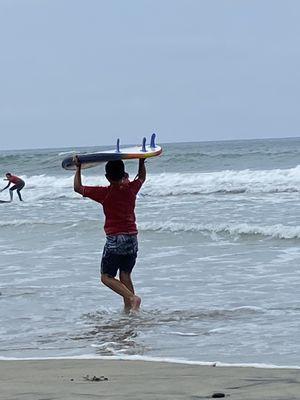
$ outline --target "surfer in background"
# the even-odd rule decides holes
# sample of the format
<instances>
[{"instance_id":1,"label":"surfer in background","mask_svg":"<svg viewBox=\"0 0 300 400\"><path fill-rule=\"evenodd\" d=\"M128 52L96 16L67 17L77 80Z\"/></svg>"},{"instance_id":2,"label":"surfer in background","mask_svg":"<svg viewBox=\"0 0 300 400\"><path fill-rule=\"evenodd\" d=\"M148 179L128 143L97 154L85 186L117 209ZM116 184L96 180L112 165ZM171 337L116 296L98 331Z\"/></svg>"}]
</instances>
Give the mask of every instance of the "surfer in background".
<instances>
[{"instance_id":1,"label":"surfer in background","mask_svg":"<svg viewBox=\"0 0 300 400\"><path fill-rule=\"evenodd\" d=\"M140 308L141 299L135 293L133 283L131 277L131 273L135 264L138 250L137 232L137 227L135 221L135 203L137 194L146 178L145 160L140 158L137 178L130 182L128 175L125 171L123 160L111 161L107 162L105 167L107 180L110 182L110 186L83 186L81 179L81 165L77 156L74 157L76 172L74 178L74 191L101 204L102 204L105 217L105 223L104 228L106 235L106 243L104 247L101 264L101 280L104 284L115 292L123 297L124 301L125 311L136 311ZM119 270L119 279L115 278Z\"/></svg>"},{"instance_id":2,"label":"surfer in background","mask_svg":"<svg viewBox=\"0 0 300 400\"><path fill-rule=\"evenodd\" d=\"M10 197L10 201L14 200L13 199L13 191L16 190L17 190L18 198L19 196L20 201L23 201L20 191L24 188L25 184L25 182L20 178L10 173L6 173L6 178L3 180L7 180L8 182L7 186L3 188L0 192L4 191L5 190L12 184L14 185L9 189Z\"/></svg>"}]
</instances>

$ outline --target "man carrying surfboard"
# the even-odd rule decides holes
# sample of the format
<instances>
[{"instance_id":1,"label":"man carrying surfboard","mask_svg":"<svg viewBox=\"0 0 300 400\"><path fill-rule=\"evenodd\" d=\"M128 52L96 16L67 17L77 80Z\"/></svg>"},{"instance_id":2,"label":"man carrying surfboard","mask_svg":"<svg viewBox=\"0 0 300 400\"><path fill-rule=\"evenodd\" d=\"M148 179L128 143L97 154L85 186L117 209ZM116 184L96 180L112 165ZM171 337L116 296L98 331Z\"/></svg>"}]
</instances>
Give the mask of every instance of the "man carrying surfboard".
<instances>
[{"instance_id":1,"label":"man carrying surfboard","mask_svg":"<svg viewBox=\"0 0 300 400\"><path fill-rule=\"evenodd\" d=\"M106 177L110 184L109 186L86 186L82 185L81 174L81 164L77 155L73 158L76 166L76 172L74 178L74 191L95 201L102 205L105 216L105 223L104 228L106 235L106 243L104 247L101 264L101 280L104 284L115 292L123 297L124 301L125 311L136 311L140 308L141 299L135 293L131 277L131 273L135 264L138 250L137 229L135 215L135 203L137 194L146 178L145 159L139 159L139 167L137 176L135 180L130 181L125 171L123 160L108 161L105 167L106 173ZM119 279L115 278L119 270Z\"/></svg>"},{"instance_id":2,"label":"man carrying surfboard","mask_svg":"<svg viewBox=\"0 0 300 400\"><path fill-rule=\"evenodd\" d=\"M14 185L9 189L10 197L10 201L14 200L13 199L13 191L16 190L20 201L23 201L21 195L20 191L24 188L25 184L25 182L20 178L10 173L6 173L6 178L3 180L7 180L8 182L7 186L3 188L0 192L4 191L5 190L12 184Z\"/></svg>"}]
</instances>

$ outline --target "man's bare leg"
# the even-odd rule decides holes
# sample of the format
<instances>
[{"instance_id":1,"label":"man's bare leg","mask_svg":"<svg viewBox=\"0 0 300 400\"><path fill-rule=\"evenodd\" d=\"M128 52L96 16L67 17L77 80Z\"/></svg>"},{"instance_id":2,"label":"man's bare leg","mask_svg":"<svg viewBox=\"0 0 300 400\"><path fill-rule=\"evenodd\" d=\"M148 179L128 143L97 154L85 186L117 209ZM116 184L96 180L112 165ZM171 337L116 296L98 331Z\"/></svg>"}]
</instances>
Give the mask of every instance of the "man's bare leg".
<instances>
[{"instance_id":1,"label":"man's bare leg","mask_svg":"<svg viewBox=\"0 0 300 400\"><path fill-rule=\"evenodd\" d=\"M102 274L101 276L101 280L104 284L115 292L123 297L130 305L130 309L133 311L137 311L139 308L141 301L141 299L137 296L130 290L126 287L126 285L119 280L110 276L106 274Z\"/></svg>"}]
</instances>

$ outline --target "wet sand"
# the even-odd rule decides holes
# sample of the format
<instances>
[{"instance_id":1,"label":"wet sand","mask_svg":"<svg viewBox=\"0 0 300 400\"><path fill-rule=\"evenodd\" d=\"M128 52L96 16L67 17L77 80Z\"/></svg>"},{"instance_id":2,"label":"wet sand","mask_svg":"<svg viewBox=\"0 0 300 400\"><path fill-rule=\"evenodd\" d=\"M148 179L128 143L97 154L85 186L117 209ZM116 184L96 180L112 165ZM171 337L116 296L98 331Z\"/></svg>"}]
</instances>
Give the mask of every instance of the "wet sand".
<instances>
[{"instance_id":1,"label":"wet sand","mask_svg":"<svg viewBox=\"0 0 300 400\"><path fill-rule=\"evenodd\" d=\"M67 359L66 360L0 361L0 400L70 400L83 399L146 400L173 400L180 399L191 400L215 398L216 394L230 400L262 400L266 399L275 400L293 400L300 399L300 369L269 369L245 367L226 367L200 366L159 362L131 361L81 360Z\"/></svg>"}]
</instances>

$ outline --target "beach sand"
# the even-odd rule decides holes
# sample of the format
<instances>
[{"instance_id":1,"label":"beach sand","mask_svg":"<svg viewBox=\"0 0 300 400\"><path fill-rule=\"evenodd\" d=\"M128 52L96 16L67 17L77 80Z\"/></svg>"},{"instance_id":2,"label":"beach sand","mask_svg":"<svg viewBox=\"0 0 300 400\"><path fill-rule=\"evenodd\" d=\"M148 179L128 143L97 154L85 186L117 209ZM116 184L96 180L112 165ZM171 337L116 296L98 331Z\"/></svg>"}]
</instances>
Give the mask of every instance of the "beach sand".
<instances>
[{"instance_id":1,"label":"beach sand","mask_svg":"<svg viewBox=\"0 0 300 400\"><path fill-rule=\"evenodd\" d=\"M90 399L143 400L188 399L192 400L213 398L215 393L223 393L227 399L260 400L264 399L281 400L291 400L300 399L300 370L294 369L271 369L244 367L221 367L189 365L159 362L131 361L120 361L64 359L65 360L0 361L0 400L63 400Z\"/></svg>"}]
</instances>

